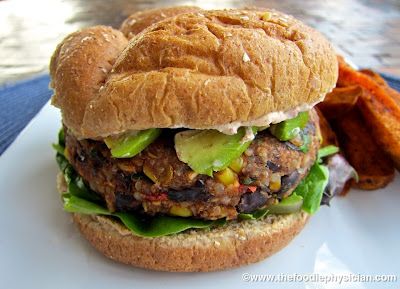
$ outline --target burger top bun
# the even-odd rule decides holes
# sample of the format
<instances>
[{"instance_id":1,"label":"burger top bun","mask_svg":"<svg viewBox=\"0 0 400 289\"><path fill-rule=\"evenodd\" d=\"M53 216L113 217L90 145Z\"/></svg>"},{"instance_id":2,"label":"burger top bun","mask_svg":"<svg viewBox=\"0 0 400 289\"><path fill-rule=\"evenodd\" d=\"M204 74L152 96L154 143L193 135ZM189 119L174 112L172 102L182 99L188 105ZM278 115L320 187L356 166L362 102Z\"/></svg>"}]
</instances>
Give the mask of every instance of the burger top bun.
<instances>
[{"instance_id":1,"label":"burger top bun","mask_svg":"<svg viewBox=\"0 0 400 289\"><path fill-rule=\"evenodd\" d=\"M175 7L159 8L151 9L140 11L130 15L122 24L120 29L125 36L130 39L143 30L152 24L173 16L180 14L200 11L202 8L191 6L173 6Z\"/></svg>"},{"instance_id":2,"label":"burger top bun","mask_svg":"<svg viewBox=\"0 0 400 289\"><path fill-rule=\"evenodd\" d=\"M208 129L244 125L268 125L271 120L284 120L296 112L309 109L336 85L338 70L336 55L330 44L321 34L290 16L272 10L258 9L201 11L177 15L151 25L129 40L118 30L100 26L88 28L74 33L64 39L55 52L52 59L50 69L54 91L53 104L62 110L64 124L79 138L100 138L129 131L158 127Z\"/></svg>"}]
</instances>

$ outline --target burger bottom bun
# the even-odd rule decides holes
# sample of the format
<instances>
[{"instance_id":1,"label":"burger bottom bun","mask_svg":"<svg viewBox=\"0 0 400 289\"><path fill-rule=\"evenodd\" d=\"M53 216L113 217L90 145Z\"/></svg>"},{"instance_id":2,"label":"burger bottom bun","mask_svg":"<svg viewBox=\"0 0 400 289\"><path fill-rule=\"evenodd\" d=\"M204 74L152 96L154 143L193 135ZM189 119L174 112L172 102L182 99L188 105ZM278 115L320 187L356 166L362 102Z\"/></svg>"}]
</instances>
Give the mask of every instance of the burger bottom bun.
<instances>
[{"instance_id":1,"label":"burger bottom bun","mask_svg":"<svg viewBox=\"0 0 400 289\"><path fill-rule=\"evenodd\" d=\"M138 237L131 234L129 230L120 223L108 217L78 214L73 214L73 219L83 236L99 251L106 256L116 261L137 267L161 271L189 272L222 270L257 262L270 256L284 247L300 232L308 219L308 215L303 212L286 215L270 215L260 220L248 220L239 222L231 221L225 225L208 230L190 230L174 235L151 238ZM59 191L65 191L62 174L60 174L57 182Z\"/></svg>"}]
</instances>

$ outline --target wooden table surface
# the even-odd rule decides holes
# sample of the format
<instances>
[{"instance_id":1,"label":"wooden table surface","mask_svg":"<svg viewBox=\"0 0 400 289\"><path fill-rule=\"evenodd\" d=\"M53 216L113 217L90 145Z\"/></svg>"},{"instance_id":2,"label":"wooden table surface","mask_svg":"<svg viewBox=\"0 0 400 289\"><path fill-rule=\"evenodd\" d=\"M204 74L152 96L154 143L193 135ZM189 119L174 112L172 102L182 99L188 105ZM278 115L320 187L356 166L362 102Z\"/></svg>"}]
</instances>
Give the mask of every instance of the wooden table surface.
<instances>
[{"instance_id":1,"label":"wooden table surface","mask_svg":"<svg viewBox=\"0 0 400 289\"><path fill-rule=\"evenodd\" d=\"M342 53L346 54L352 62L361 67L368 67L400 76L400 0L377 1L367 0L342 1L334 0L319 0L299 1L281 0L261 1L215 0L175 1L91 0L8 0L0 2L0 84L26 78L36 74L45 73L48 69L49 59L58 42L69 33L79 28L97 24L103 24L119 27L120 23L131 13L144 9L154 7L191 4L210 9L249 6L271 7L293 15L324 33Z\"/></svg>"}]
</instances>

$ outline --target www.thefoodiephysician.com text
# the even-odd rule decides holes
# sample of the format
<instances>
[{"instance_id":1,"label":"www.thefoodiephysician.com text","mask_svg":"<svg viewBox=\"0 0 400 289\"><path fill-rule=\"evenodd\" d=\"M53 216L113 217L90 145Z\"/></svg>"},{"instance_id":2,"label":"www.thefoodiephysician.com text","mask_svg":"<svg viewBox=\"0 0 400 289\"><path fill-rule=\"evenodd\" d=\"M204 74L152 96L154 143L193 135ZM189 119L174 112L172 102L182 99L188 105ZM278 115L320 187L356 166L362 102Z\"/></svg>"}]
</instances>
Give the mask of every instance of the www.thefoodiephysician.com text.
<instances>
[{"instance_id":1,"label":"www.thefoodiephysician.com text","mask_svg":"<svg viewBox=\"0 0 400 289\"><path fill-rule=\"evenodd\" d=\"M252 283L262 282L281 283L285 282L294 283L298 282L323 283L339 283L337 284L358 282L363 283L384 283L397 282L399 276L392 274L355 274L351 273L347 274L321 274L317 273L307 274L297 274L299 273L287 274L283 273L279 274L260 274L242 273L242 281Z\"/></svg>"}]
</instances>

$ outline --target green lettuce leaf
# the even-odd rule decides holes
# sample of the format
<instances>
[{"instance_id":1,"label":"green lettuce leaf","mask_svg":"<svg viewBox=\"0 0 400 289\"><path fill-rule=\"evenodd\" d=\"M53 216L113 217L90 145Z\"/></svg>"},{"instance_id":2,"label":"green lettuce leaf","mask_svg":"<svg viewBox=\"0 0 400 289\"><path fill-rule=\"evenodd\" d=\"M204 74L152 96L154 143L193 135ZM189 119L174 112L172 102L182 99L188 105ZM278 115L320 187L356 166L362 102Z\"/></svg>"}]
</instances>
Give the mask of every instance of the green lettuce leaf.
<instances>
[{"instance_id":1,"label":"green lettuce leaf","mask_svg":"<svg viewBox=\"0 0 400 289\"><path fill-rule=\"evenodd\" d=\"M71 213L91 214L104 215L112 215L108 210L101 206L92 202L76 196L69 194L65 194L64 196L63 194L64 206L64 210Z\"/></svg>"},{"instance_id":2,"label":"green lettuce leaf","mask_svg":"<svg viewBox=\"0 0 400 289\"><path fill-rule=\"evenodd\" d=\"M53 143L52 146L58 153L64 156L65 144L65 139L64 132L63 128L61 128L58 134L58 143Z\"/></svg>"},{"instance_id":3,"label":"green lettuce leaf","mask_svg":"<svg viewBox=\"0 0 400 289\"><path fill-rule=\"evenodd\" d=\"M335 154L339 152L339 148L330 144L329 146L324 147L319 150L316 163L312 166L308 175L302 180L298 186L294 191L294 194L303 197L303 201L302 210L310 214L314 214L320 207L324 192L328 184L329 180L329 170L326 166L322 164L323 160L322 159L328 156Z\"/></svg>"},{"instance_id":4,"label":"green lettuce leaf","mask_svg":"<svg viewBox=\"0 0 400 289\"><path fill-rule=\"evenodd\" d=\"M101 199L96 193L86 186L82 178L77 174L64 155L57 153L56 160L58 164L60 169L63 173L67 186L67 191L64 193L79 197L87 200L96 201L100 201Z\"/></svg>"},{"instance_id":5,"label":"green lettuce leaf","mask_svg":"<svg viewBox=\"0 0 400 289\"><path fill-rule=\"evenodd\" d=\"M64 148L65 148L65 136L64 129L62 128L60 128L58 135L58 144Z\"/></svg>"},{"instance_id":6,"label":"green lettuce leaf","mask_svg":"<svg viewBox=\"0 0 400 289\"><path fill-rule=\"evenodd\" d=\"M267 215L269 211L268 209L260 209L250 213L242 213L238 214L238 218L242 219L243 220L254 220L259 219Z\"/></svg>"},{"instance_id":7,"label":"green lettuce leaf","mask_svg":"<svg viewBox=\"0 0 400 289\"><path fill-rule=\"evenodd\" d=\"M56 161L59 167L60 171L64 172L68 166L70 166L69 162L66 159L63 154L57 153L56 156Z\"/></svg>"},{"instance_id":8,"label":"green lettuce leaf","mask_svg":"<svg viewBox=\"0 0 400 289\"><path fill-rule=\"evenodd\" d=\"M324 147L320 149L319 149L318 153L318 157L317 158L319 163L321 163L322 162L322 158L327 157L327 156L335 154L339 152L339 148L333 145L329 145Z\"/></svg>"},{"instance_id":9,"label":"green lettuce leaf","mask_svg":"<svg viewBox=\"0 0 400 289\"><path fill-rule=\"evenodd\" d=\"M311 168L309 173L300 183L294 191L296 195L303 197L303 202L302 209L306 212L310 214L314 214L318 210L320 206L323 193L328 183L329 177L329 172L328 168L322 165L317 162Z\"/></svg>"},{"instance_id":10,"label":"green lettuce leaf","mask_svg":"<svg viewBox=\"0 0 400 289\"><path fill-rule=\"evenodd\" d=\"M224 219L213 221L209 221L191 218L185 218L165 216L158 215L160 216L149 217L151 216L142 217L139 215L131 213L124 213L120 212L112 213L103 207L92 202L70 194L66 194L64 197L64 208L67 212L85 214L90 214L112 216L118 218L134 235L142 237L157 237L174 234L193 228L201 229L210 228L216 226L222 225L226 222Z\"/></svg>"},{"instance_id":11,"label":"green lettuce leaf","mask_svg":"<svg viewBox=\"0 0 400 289\"><path fill-rule=\"evenodd\" d=\"M127 228L131 230L133 234L143 237L155 237L162 236L179 233L188 229L196 228L199 229L209 228L212 226L217 225L221 222L213 221L208 221L199 219L178 217L164 216L159 215L154 217L150 217L142 218L134 214L130 213L115 213L114 216L117 216Z\"/></svg>"},{"instance_id":12,"label":"green lettuce leaf","mask_svg":"<svg viewBox=\"0 0 400 289\"><path fill-rule=\"evenodd\" d=\"M87 200L94 201L100 201L101 199L96 193L91 190L84 184L83 180L80 176L76 176L73 180L68 183L68 186L67 193L72 195L73 196L79 197Z\"/></svg>"},{"instance_id":13,"label":"green lettuce leaf","mask_svg":"<svg viewBox=\"0 0 400 289\"><path fill-rule=\"evenodd\" d=\"M303 153L307 153L309 150L309 148L311 141L310 135L306 134L302 134L302 137L303 143L299 148Z\"/></svg>"},{"instance_id":14,"label":"green lettuce leaf","mask_svg":"<svg viewBox=\"0 0 400 289\"><path fill-rule=\"evenodd\" d=\"M64 147L60 146L62 145L56 144L53 143L52 146L59 154L64 155Z\"/></svg>"}]
</instances>

